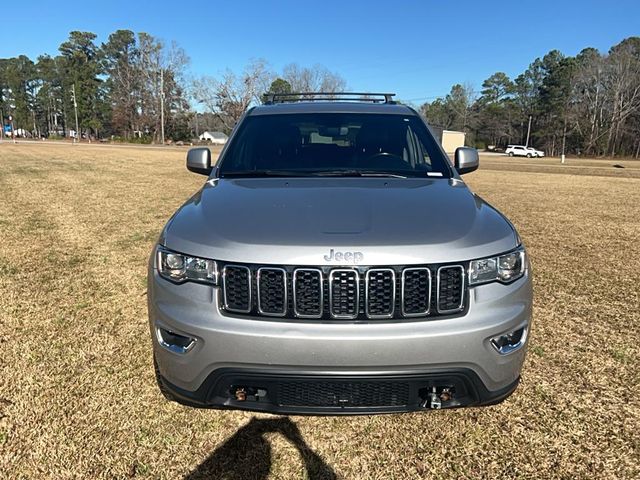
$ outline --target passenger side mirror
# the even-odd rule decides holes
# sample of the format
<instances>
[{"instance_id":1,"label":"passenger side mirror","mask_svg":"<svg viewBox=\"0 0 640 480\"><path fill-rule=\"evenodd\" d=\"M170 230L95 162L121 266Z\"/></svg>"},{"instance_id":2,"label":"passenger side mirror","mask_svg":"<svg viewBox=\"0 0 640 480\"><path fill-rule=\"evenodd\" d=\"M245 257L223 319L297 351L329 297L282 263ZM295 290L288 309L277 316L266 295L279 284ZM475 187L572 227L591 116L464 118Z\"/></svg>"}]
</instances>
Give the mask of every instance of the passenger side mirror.
<instances>
[{"instance_id":1,"label":"passenger side mirror","mask_svg":"<svg viewBox=\"0 0 640 480\"><path fill-rule=\"evenodd\" d=\"M187 160L186 165L188 170L192 172L204 175L208 175L212 172L211 159L211 152L207 147L191 148L187 154Z\"/></svg>"},{"instance_id":2,"label":"passenger side mirror","mask_svg":"<svg viewBox=\"0 0 640 480\"><path fill-rule=\"evenodd\" d=\"M460 147L455 150L454 165L459 174L462 175L477 170L479 166L479 156L477 150L473 148L465 147Z\"/></svg>"}]
</instances>

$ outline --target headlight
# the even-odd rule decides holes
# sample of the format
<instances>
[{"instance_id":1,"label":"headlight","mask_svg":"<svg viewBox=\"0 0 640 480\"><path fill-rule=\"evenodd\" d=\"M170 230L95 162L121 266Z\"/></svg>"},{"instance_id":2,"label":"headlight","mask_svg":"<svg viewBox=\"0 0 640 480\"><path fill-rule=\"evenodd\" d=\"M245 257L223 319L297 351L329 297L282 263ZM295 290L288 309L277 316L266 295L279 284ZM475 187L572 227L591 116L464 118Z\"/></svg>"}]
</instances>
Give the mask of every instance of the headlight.
<instances>
[{"instance_id":1,"label":"headlight","mask_svg":"<svg viewBox=\"0 0 640 480\"><path fill-rule=\"evenodd\" d=\"M504 255L476 260L470 261L469 278L469 285L498 281L508 283L521 277L524 273L526 269L526 253L523 247L518 247L517 249Z\"/></svg>"},{"instance_id":2,"label":"headlight","mask_svg":"<svg viewBox=\"0 0 640 480\"><path fill-rule=\"evenodd\" d=\"M177 253L160 246L158 246L157 251L156 264L158 272L161 276L171 281L179 283L187 281L193 281L207 283L216 285L218 280L218 271L216 262L213 260L200 258Z\"/></svg>"}]
</instances>

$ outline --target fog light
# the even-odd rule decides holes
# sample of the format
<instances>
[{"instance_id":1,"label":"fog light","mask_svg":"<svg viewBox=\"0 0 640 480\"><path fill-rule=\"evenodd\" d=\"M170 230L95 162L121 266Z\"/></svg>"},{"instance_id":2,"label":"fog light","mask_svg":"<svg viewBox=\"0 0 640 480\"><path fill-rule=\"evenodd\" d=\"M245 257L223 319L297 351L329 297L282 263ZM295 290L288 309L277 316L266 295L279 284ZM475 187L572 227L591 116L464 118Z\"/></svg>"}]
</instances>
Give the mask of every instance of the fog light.
<instances>
[{"instance_id":1,"label":"fog light","mask_svg":"<svg viewBox=\"0 0 640 480\"><path fill-rule=\"evenodd\" d=\"M192 349L196 342L196 339L175 333L158 327L156 330L157 339L160 345L174 353L183 354Z\"/></svg>"},{"instance_id":2,"label":"fog light","mask_svg":"<svg viewBox=\"0 0 640 480\"><path fill-rule=\"evenodd\" d=\"M521 328L493 338L491 339L491 343L493 346L500 354L505 355L513 352L523 346L526 341L527 333L527 327L521 327Z\"/></svg>"}]
</instances>

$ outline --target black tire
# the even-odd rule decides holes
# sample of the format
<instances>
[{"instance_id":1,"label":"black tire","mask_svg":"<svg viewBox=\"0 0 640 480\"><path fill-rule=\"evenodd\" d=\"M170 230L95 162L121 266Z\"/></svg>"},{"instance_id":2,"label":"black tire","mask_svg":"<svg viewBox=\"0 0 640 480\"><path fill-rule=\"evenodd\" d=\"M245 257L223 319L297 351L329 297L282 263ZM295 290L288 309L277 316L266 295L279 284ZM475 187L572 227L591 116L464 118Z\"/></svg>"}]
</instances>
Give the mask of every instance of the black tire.
<instances>
[{"instance_id":1,"label":"black tire","mask_svg":"<svg viewBox=\"0 0 640 480\"><path fill-rule=\"evenodd\" d=\"M513 157L514 156L513 152L509 152L508 155L509 157Z\"/></svg>"},{"instance_id":2,"label":"black tire","mask_svg":"<svg viewBox=\"0 0 640 480\"><path fill-rule=\"evenodd\" d=\"M532 155L529 153L528 152L526 156L528 157L526 158L531 158Z\"/></svg>"},{"instance_id":3,"label":"black tire","mask_svg":"<svg viewBox=\"0 0 640 480\"><path fill-rule=\"evenodd\" d=\"M153 362L156 381L160 391L166 400L174 402L177 401L171 392L167 389L162 380L156 360L154 355Z\"/></svg>"}]
</instances>

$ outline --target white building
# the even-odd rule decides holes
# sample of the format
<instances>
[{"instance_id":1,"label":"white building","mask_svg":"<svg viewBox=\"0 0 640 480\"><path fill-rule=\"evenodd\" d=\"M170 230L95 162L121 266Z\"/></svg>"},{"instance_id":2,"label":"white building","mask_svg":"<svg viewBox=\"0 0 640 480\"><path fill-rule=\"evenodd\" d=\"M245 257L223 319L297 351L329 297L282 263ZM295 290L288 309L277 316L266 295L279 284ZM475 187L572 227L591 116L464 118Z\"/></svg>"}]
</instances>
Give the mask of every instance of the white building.
<instances>
[{"instance_id":1,"label":"white building","mask_svg":"<svg viewBox=\"0 0 640 480\"><path fill-rule=\"evenodd\" d=\"M228 139L227 135L221 132L217 131L213 132L206 131L199 136L199 140L209 142L215 144L221 144L219 145L225 144Z\"/></svg>"}]
</instances>

